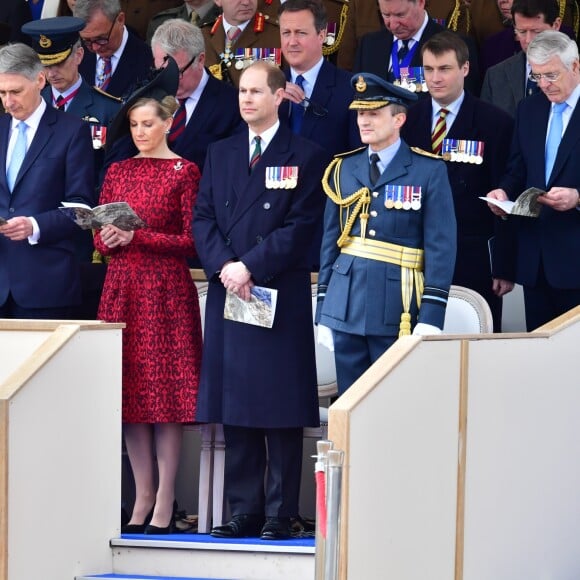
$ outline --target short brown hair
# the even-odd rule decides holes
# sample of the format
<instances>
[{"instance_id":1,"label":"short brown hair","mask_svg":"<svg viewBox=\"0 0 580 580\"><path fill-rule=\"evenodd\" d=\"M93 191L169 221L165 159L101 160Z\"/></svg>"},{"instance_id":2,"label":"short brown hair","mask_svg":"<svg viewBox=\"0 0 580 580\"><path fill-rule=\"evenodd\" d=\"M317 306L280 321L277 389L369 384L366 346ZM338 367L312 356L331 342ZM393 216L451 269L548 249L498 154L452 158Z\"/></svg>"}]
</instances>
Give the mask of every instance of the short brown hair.
<instances>
[{"instance_id":1,"label":"short brown hair","mask_svg":"<svg viewBox=\"0 0 580 580\"><path fill-rule=\"evenodd\" d=\"M265 71L267 75L267 83L273 95L278 89L284 89L286 85L286 77L279 67L267 61L262 60L258 60L245 69L242 74L242 78L246 71L253 68L257 68Z\"/></svg>"},{"instance_id":2,"label":"short brown hair","mask_svg":"<svg viewBox=\"0 0 580 580\"><path fill-rule=\"evenodd\" d=\"M444 53L451 51L455 53L459 66L463 66L469 59L469 52L466 42L456 33L449 30L445 30L434 35L427 40L420 51L422 56L427 50L436 56L440 56Z\"/></svg>"}]
</instances>

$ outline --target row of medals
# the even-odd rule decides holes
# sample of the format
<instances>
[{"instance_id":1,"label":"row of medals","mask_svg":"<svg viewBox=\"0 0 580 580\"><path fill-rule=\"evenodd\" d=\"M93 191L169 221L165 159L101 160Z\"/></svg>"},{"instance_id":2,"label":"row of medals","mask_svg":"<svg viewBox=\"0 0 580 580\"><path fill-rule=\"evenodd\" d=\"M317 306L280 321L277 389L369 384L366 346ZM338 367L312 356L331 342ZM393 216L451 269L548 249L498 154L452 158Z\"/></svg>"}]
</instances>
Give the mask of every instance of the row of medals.
<instances>
[{"instance_id":1,"label":"row of medals","mask_svg":"<svg viewBox=\"0 0 580 580\"><path fill-rule=\"evenodd\" d=\"M265 186L269 189L293 189L297 187L298 166L292 166L290 167L266 167Z\"/></svg>"},{"instance_id":2,"label":"row of medals","mask_svg":"<svg viewBox=\"0 0 580 580\"><path fill-rule=\"evenodd\" d=\"M263 60L268 61L277 66L281 66L281 49L277 48L267 49L259 48L257 49L237 49L233 53L231 49L226 49L225 53L220 53L220 57L227 67L231 67L233 61L235 70L243 70L258 60ZM250 53L249 51L259 51L260 56L254 56L254 52Z\"/></svg>"},{"instance_id":3,"label":"row of medals","mask_svg":"<svg viewBox=\"0 0 580 580\"><path fill-rule=\"evenodd\" d=\"M410 91L419 93L424 92L424 93L428 92L428 88L425 80L417 82L416 79L412 78L403 77L403 78L394 80L393 84L400 87Z\"/></svg>"},{"instance_id":4,"label":"row of medals","mask_svg":"<svg viewBox=\"0 0 580 580\"><path fill-rule=\"evenodd\" d=\"M442 153L442 157L445 161L458 162L468 163L473 164L482 164L483 160L482 156L454 151L450 151Z\"/></svg>"},{"instance_id":5,"label":"row of medals","mask_svg":"<svg viewBox=\"0 0 580 580\"><path fill-rule=\"evenodd\" d=\"M419 210L421 207L422 192L420 186L407 186L387 185L385 188L385 199L384 204L387 209Z\"/></svg>"}]
</instances>

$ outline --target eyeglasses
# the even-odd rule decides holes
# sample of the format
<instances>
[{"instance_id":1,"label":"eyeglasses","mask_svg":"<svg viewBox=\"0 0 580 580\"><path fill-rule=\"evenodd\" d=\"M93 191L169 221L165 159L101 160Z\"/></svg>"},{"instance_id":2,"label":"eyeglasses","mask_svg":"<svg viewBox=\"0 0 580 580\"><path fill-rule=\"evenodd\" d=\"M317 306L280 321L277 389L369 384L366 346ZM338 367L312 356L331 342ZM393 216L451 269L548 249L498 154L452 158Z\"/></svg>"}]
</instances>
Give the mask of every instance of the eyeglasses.
<instances>
[{"instance_id":1,"label":"eyeglasses","mask_svg":"<svg viewBox=\"0 0 580 580\"><path fill-rule=\"evenodd\" d=\"M191 58L191 59L186 65L179 69L179 73L181 79L182 78L185 72L193 65L196 60L197 56L195 56Z\"/></svg>"},{"instance_id":2,"label":"eyeglasses","mask_svg":"<svg viewBox=\"0 0 580 580\"><path fill-rule=\"evenodd\" d=\"M109 30L107 35L90 39L81 38L82 42L87 48L91 48L92 45L103 46L107 45L109 42L111 34L116 23L118 18L119 14L117 14L114 19Z\"/></svg>"},{"instance_id":3,"label":"eyeglasses","mask_svg":"<svg viewBox=\"0 0 580 580\"><path fill-rule=\"evenodd\" d=\"M542 78L546 81L550 83L557 81L560 76L561 76L562 72L537 73L529 72L529 79L534 82L539 83L542 79Z\"/></svg>"},{"instance_id":4,"label":"eyeglasses","mask_svg":"<svg viewBox=\"0 0 580 580\"><path fill-rule=\"evenodd\" d=\"M306 97L299 104L307 111L311 111L314 116L319 117L325 117L329 111L321 105L320 105Z\"/></svg>"}]
</instances>

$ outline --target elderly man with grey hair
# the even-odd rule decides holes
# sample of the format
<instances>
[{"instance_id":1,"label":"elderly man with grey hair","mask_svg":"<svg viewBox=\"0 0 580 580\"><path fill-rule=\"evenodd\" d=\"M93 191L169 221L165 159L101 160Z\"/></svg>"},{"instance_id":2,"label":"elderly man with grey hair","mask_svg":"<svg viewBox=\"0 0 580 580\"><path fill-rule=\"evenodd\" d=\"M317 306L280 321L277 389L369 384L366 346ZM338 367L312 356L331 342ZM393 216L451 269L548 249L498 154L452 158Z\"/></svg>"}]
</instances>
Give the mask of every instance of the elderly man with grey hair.
<instances>
[{"instance_id":1,"label":"elderly man with grey hair","mask_svg":"<svg viewBox=\"0 0 580 580\"><path fill-rule=\"evenodd\" d=\"M514 199L527 188L534 187L546 192L537 199L542 207L538 218L519 217L511 216L506 219L517 221L516 282L523 285L527 328L532 330L580 304L580 162L580 108L577 103L580 96L580 67L578 47L566 34L552 30L547 30L537 35L528 47L527 56L531 66L530 78L539 84L541 92L522 101L517 109L514 136L506 174L500 183L500 188L488 193L488 197L499 200ZM499 216L504 212L490 204L490 208Z\"/></svg>"},{"instance_id":2,"label":"elderly man with grey hair","mask_svg":"<svg viewBox=\"0 0 580 580\"><path fill-rule=\"evenodd\" d=\"M94 205L93 166L92 144L89 127L81 119L48 106L40 94L46 82L44 68L36 52L25 44L9 44L0 49L0 97L7 114L0 116L0 318L70 318L81 301L80 275L73 239L79 227L58 209L63 201Z\"/></svg>"},{"instance_id":3,"label":"elderly man with grey hair","mask_svg":"<svg viewBox=\"0 0 580 580\"><path fill-rule=\"evenodd\" d=\"M83 59L79 67L80 74L87 82L117 97L126 97L148 76L152 62L151 48L136 35L128 31L125 25L125 15L118 0L77 0L74 9L74 16L85 21L85 27L80 33L81 39L86 49Z\"/></svg>"}]
</instances>

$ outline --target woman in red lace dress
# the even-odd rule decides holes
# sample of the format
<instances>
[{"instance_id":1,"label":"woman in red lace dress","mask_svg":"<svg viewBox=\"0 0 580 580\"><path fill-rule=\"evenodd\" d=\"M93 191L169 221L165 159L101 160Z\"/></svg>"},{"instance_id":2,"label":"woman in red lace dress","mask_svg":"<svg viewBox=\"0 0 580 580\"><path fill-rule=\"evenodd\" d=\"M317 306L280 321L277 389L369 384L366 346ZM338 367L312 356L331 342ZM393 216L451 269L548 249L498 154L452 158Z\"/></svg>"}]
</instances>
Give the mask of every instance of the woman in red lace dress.
<instances>
[{"instance_id":1,"label":"woman in red lace dress","mask_svg":"<svg viewBox=\"0 0 580 580\"><path fill-rule=\"evenodd\" d=\"M125 441L135 481L136 498L130 522L122 531L137 533L170 533L172 524L175 479L179 461L183 423L194 422L202 342L198 297L185 259L195 253L191 229L192 213L200 176L196 165L177 156L167 146L166 138L177 104L172 96L159 101L151 98L139 99L128 111L130 133L139 153L136 157L112 164L107 172L101 193L100 204L125 200L145 222L146 228L124 231L112 225L104 226L95 237L96 248L110 259L99 310L99 318L109 322L126 322L126 328L123 332L123 417ZM157 467L159 484L155 490L155 471Z\"/></svg>"}]
</instances>

